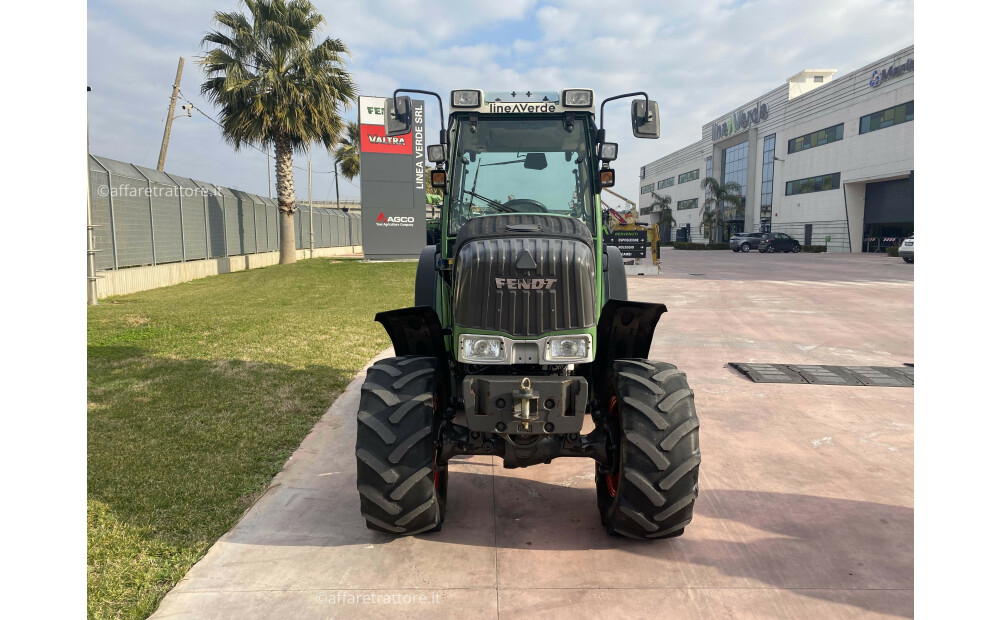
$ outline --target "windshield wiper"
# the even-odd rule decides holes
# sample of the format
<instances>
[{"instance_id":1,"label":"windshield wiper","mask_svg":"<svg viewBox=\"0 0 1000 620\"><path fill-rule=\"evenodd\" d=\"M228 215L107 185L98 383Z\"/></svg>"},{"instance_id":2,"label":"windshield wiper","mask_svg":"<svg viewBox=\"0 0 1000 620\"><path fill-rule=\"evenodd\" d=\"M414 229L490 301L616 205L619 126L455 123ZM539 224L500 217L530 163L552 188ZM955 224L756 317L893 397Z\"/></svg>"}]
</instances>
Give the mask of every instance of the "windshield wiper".
<instances>
[{"instance_id":1,"label":"windshield wiper","mask_svg":"<svg viewBox=\"0 0 1000 620\"><path fill-rule=\"evenodd\" d=\"M481 195L473 191L467 191L472 196L487 202L489 206L494 208L502 212L511 213L517 212L516 210L490 198Z\"/></svg>"}]
</instances>

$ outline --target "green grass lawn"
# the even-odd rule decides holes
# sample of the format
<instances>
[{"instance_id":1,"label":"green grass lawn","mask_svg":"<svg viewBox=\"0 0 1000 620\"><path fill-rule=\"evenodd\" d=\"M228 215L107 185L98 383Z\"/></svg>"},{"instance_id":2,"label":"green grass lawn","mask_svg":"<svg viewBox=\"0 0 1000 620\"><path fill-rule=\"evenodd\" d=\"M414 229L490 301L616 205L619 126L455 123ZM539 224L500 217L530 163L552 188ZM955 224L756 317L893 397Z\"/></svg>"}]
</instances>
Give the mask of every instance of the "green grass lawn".
<instances>
[{"instance_id":1,"label":"green grass lawn","mask_svg":"<svg viewBox=\"0 0 1000 620\"><path fill-rule=\"evenodd\" d=\"M88 616L96 618L143 618L152 613L163 596L258 497L321 415L368 359L391 343L373 318L375 312L412 305L415 263L368 264L350 260L318 259L219 276L108 300L88 310Z\"/></svg>"}]
</instances>

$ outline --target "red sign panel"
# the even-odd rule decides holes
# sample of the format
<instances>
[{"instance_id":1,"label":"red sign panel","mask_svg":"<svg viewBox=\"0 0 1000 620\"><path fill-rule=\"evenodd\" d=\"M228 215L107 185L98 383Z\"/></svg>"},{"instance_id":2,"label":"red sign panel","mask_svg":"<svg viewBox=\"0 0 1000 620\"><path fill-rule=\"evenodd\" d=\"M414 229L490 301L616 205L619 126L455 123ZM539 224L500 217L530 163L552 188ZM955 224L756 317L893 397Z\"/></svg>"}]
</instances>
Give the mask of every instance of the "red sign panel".
<instances>
[{"instance_id":1,"label":"red sign panel","mask_svg":"<svg viewBox=\"0 0 1000 620\"><path fill-rule=\"evenodd\" d=\"M391 137L386 137L384 126L374 125L361 125L361 151L371 153L383 153L412 155L411 134Z\"/></svg>"}]
</instances>

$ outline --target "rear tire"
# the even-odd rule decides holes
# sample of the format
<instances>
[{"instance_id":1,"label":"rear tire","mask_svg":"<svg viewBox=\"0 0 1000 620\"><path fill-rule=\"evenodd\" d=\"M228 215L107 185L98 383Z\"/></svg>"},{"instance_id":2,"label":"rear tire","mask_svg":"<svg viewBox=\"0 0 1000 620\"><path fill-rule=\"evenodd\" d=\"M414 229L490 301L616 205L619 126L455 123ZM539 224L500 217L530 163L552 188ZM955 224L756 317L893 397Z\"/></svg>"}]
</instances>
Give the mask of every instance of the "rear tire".
<instances>
[{"instance_id":1,"label":"rear tire","mask_svg":"<svg viewBox=\"0 0 1000 620\"><path fill-rule=\"evenodd\" d=\"M767 253L775 253L775 249L773 245L769 245L766 250Z\"/></svg>"},{"instance_id":2,"label":"rear tire","mask_svg":"<svg viewBox=\"0 0 1000 620\"><path fill-rule=\"evenodd\" d=\"M749 243L743 243L740 248L742 252L747 253L745 252L749 252L751 248Z\"/></svg>"},{"instance_id":3,"label":"rear tire","mask_svg":"<svg viewBox=\"0 0 1000 620\"><path fill-rule=\"evenodd\" d=\"M439 529L444 520L447 489L447 468L435 467L436 448L435 389L437 382L437 362L434 357L404 356L385 359L372 365L362 386L356 442L357 480L362 512L369 529L397 536L409 535Z\"/></svg>"},{"instance_id":4,"label":"rear tire","mask_svg":"<svg viewBox=\"0 0 1000 620\"><path fill-rule=\"evenodd\" d=\"M913 263L915 259L911 258L905 258L904 256L903 260L907 263Z\"/></svg>"},{"instance_id":5,"label":"rear tire","mask_svg":"<svg viewBox=\"0 0 1000 620\"><path fill-rule=\"evenodd\" d=\"M686 375L670 364L639 359L614 360L611 391L605 402L610 431L620 449L612 455L616 469L610 475L597 470L596 483L602 522L610 533L638 539L670 538L681 535L692 519L694 503L698 493L698 474L701 458L698 435L699 422L696 415L692 391L688 387Z\"/></svg>"}]
</instances>

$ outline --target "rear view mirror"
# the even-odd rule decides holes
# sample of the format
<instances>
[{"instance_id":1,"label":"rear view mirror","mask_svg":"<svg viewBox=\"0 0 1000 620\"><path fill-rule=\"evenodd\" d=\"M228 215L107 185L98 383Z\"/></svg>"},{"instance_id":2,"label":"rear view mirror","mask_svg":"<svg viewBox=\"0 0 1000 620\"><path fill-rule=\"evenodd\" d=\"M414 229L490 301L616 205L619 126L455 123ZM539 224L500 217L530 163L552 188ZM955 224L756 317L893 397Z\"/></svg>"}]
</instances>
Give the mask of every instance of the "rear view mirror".
<instances>
[{"instance_id":1,"label":"rear view mirror","mask_svg":"<svg viewBox=\"0 0 1000 620\"><path fill-rule=\"evenodd\" d=\"M410 96L401 96L394 99L385 99L385 134L389 137L407 134L410 132L412 124L412 108Z\"/></svg>"},{"instance_id":2,"label":"rear view mirror","mask_svg":"<svg viewBox=\"0 0 1000 620\"><path fill-rule=\"evenodd\" d=\"M537 170L544 170L547 166L547 160L544 153L526 153L524 161L524 166L526 169Z\"/></svg>"},{"instance_id":3,"label":"rear view mirror","mask_svg":"<svg viewBox=\"0 0 1000 620\"><path fill-rule=\"evenodd\" d=\"M632 110L632 126L634 136L638 138L651 139L655 139L659 138L660 130L658 110L658 105L656 101L648 100L649 108L647 111L646 99L637 99L632 101L631 112Z\"/></svg>"}]
</instances>

